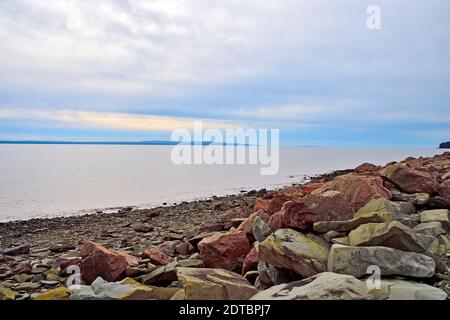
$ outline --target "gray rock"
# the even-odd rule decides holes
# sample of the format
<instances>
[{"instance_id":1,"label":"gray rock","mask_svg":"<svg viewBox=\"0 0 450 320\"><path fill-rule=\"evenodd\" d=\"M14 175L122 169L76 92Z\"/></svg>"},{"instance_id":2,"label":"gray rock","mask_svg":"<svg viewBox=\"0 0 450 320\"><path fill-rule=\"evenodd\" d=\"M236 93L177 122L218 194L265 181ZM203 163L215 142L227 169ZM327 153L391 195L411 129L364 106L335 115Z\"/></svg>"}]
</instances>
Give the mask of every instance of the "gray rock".
<instances>
[{"instance_id":1,"label":"gray rock","mask_svg":"<svg viewBox=\"0 0 450 320\"><path fill-rule=\"evenodd\" d=\"M402 201L409 202L415 205L423 205L428 201L430 197L427 193L417 193L411 194L403 193L397 190L391 190L392 198L393 201Z\"/></svg>"},{"instance_id":2,"label":"gray rock","mask_svg":"<svg viewBox=\"0 0 450 320\"><path fill-rule=\"evenodd\" d=\"M436 209L434 210L429 210L423 211L419 213L420 217L420 221L423 223L428 222L441 222L443 227L448 231L450 226L449 221L449 210L443 209Z\"/></svg>"},{"instance_id":3,"label":"gray rock","mask_svg":"<svg viewBox=\"0 0 450 320\"><path fill-rule=\"evenodd\" d=\"M446 234L446 232L442 226L442 222L433 221L432 222L428 222L422 223L416 226L413 230L417 233L429 235L435 237L436 237L441 234Z\"/></svg>"},{"instance_id":4,"label":"gray rock","mask_svg":"<svg viewBox=\"0 0 450 320\"><path fill-rule=\"evenodd\" d=\"M324 221L314 222L313 227L314 231L321 233L325 233L331 231L348 232L354 229L363 224L372 223L377 223L388 222L392 221L392 214L388 212L376 211L363 214L357 217L350 220L344 221Z\"/></svg>"},{"instance_id":5,"label":"gray rock","mask_svg":"<svg viewBox=\"0 0 450 320\"><path fill-rule=\"evenodd\" d=\"M397 300L446 300L447 294L442 290L429 285L409 281L397 280L381 280L381 285L379 289L373 289L371 292L376 299Z\"/></svg>"},{"instance_id":6,"label":"gray rock","mask_svg":"<svg viewBox=\"0 0 450 320\"><path fill-rule=\"evenodd\" d=\"M328 271L333 272L352 275L356 277L360 277L366 274L371 274L367 269L371 266L379 266L382 275L399 275L415 277L430 277L434 274L436 265L434 259L423 254L402 251L392 248L376 246L370 247L359 247L345 246L336 244L331 247L328 263Z\"/></svg>"},{"instance_id":7,"label":"gray rock","mask_svg":"<svg viewBox=\"0 0 450 320\"><path fill-rule=\"evenodd\" d=\"M15 256L23 254L27 254L30 252L30 248L29 244L23 244L18 246L5 249L4 251L3 249L3 254L6 256Z\"/></svg>"},{"instance_id":8,"label":"gray rock","mask_svg":"<svg viewBox=\"0 0 450 320\"><path fill-rule=\"evenodd\" d=\"M306 279L294 282L278 285L257 293L250 300L366 300L371 299L371 295L367 286L364 282L359 280L352 276L339 274L328 272L324 272Z\"/></svg>"},{"instance_id":9,"label":"gray rock","mask_svg":"<svg viewBox=\"0 0 450 320\"><path fill-rule=\"evenodd\" d=\"M272 232L271 228L270 228L267 224L260 216L256 216L253 223L253 234L255 238L258 242L261 242L265 240Z\"/></svg>"},{"instance_id":10,"label":"gray rock","mask_svg":"<svg viewBox=\"0 0 450 320\"><path fill-rule=\"evenodd\" d=\"M396 202L388 200L384 198L380 198L372 200L354 214L354 219L368 213L377 212L388 212L392 214L393 219L397 219L399 216L412 214L416 213L416 209L415 209L414 205L408 202Z\"/></svg>"}]
</instances>

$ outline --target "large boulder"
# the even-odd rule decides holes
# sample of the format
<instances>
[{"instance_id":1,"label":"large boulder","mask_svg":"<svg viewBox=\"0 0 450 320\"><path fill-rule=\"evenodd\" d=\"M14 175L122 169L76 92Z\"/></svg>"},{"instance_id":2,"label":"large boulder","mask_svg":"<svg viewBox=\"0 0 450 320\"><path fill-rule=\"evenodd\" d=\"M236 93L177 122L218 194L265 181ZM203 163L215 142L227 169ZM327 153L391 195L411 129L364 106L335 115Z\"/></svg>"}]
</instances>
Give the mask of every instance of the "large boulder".
<instances>
[{"instance_id":1,"label":"large boulder","mask_svg":"<svg viewBox=\"0 0 450 320\"><path fill-rule=\"evenodd\" d=\"M256 246L254 246L247 255L244 260L242 270L242 274L245 275L248 271L252 270L256 270L259 260L259 256L258 251Z\"/></svg>"},{"instance_id":2,"label":"large boulder","mask_svg":"<svg viewBox=\"0 0 450 320\"><path fill-rule=\"evenodd\" d=\"M272 230L267 223L269 221L265 221L260 217L259 216L254 219L252 228L254 239L255 237L256 241L260 242L264 241L266 237L272 233Z\"/></svg>"},{"instance_id":3,"label":"large boulder","mask_svg":"<svg viewBox=\"0 0 450 320\"><path fill-rule=\"evenodd\" d=\"M106 280L111 282L123 279L127 268L131 266L137 266L139 260L131 255L106 248L99 244L92 242L86 242L82 247L80 251L80 255L83 259L80 264L82 279L88 284L92 283L97 277L101 277Z\"/></svg>"},{"instance_id":4,"label":"large boulder","mask_svg":"<svg viewBox=\"0 0 450 320\"><path fill-rule=\"evenodd\" d=\"M241 269L243 261L245 257L251 249L251 247L245 232L241 231L233 231L235 232L216 233L201 240L198 245L199 250L206 267L217 268L221 268L231 270Z\"/></svg>"},{"instance_id":5,"label":"large boulder","mask_svg":"<svg viewBox=\"0 0 450 320\"><path fill-rule=\"evenodd\" d=\"M427 250L428 246L431 241L427 241L428 236L416 233L410 228L397 221L393 221L389 223L370 223L362 225L349 233L349 242L351 246L384 246L406 251L419 252L423 252Z\"/></svg>"},{"instance_id":6,"label":"large boulder","mask_svg":"<svg viewBox=\"0 0 450 320\"><path fill-rule=\"evenodd\" d=\"M305 235L291 229L281 229L268 236L259 246L259 258L267 263L277 267L291 270L304 277L308 277L326 270L326 264L328 256L328 246L318 238L311 235Z\"/></svg>"},{"instance_id":7,"label":"large boulder","mask_svg":"<svg viewBox=\"0 0 450 320\"><path fill-rule=\"evenodd\" d=\"M442 226L448 231L450 231L449 213L450 211L445 209L436 209L434 210L429 210L423 211L419 213L421 223L434 222L441 222Z\"/></svg>"},{"instance_id":8,"label":"large boulder","mask_svg":"<svg viewBox=\"0 0 450 320\"><path fill-rule=\"evenodd\" d=\"M392 221L392 217L391 213L387 212L383 212L373 212L361 215L356 218L350 220L342 221L323 221L315 222L313 226L313 231L320 233L326 233L331 231L344 232L348 232L354 229L363 224L372 223L377 223L388 222Z\"/></svg>"},{"instance_id":9,"label":"large boulder","mask_svg":"<svg viewBox=\"0 0 450 320\"><path fill-rule=\"evenodd\" d=\"M250 299L253 300L367 300L372 298L365 282L359 280L352 276L339 274L328 272L324 272L306 279L294 282L281 284L259 292Z\"/></svg>"},{"instance_id":10,"label":"large boulder","mask_svg":"<svg viewBox=\"0 0 450 320\"><path fill-rule=\"evenodd\" d=\"M448 179L444 181L439 185L439 194L444 198L449 201L450 201L450 179L446 178ZM450 174L450 170L448 173Z\"/></svg>"},{"instance_id":11,"label":"large boulder","mask_svg":"<svg viewBox=\"0 0 450 320\"><path fill-rule=\"evenodd\" d=\"M244 277L233 272L221 269L195 268L177 268L176 271L178 279L183 285L185 294L184 299L187 300L247 300L257 292L256 288L249 283Z\"/></svg>"},{"instance_id":12,"label":"large boulder","mask_svg":"<svg viewBox=\"0 0 450 320\"><path fill-rule=\"evenodd\" d=\"M382 300L447 300L447 294L442 290L426 284L400 280L381 280L380 288L374 289L371 292L375 299Z\"/></svg>"},{"instance_id":13,"label":"large boulder","mask_svg":"<svg viewBox=\"0 0 450 320\"><path fill-rule=\"evenodd\" d=\"M158 248L150 248L152 249L145 250L142 254L142 258L145 259L149 259L149 262L153 264L158 266L162 265L166 265L172 262L173 258L169 256L160 249Z\"/></svg>"},{"instance_id":14,"label":"large boulder","mask_svg":"<svg viewBox=\"0 0 450 320\"><path fill-rule=\"evenodd\" d=\"M446 232L443 227L441 222L434 221L432 222L427 222L419 224L413 228L414 232L431 236L436 237L442 234L446 234Z\"/></svg>"},{"instance_id":15,"label":"large boulder","mask_svg":"<svg viewBox=\"0 0 450 320\"><path fill-rule=\"evenodd\" d=\"M341 192L347 201L355 211L361 208L371 200L383 197L387 199L391 198L391 193L388 189L384 187L382 178L377 176L364 176L351 173L345 175L339 176L322 187L314 191L313 194L319 194L329 190Z\"/></svg>"},{"instance_id":16,"label":"large boulder","mask_svg":"<svg viewBox=\"0 0 450 320\"><path fill-rule=\"evenodd\" d=\"M345 274L352 275L356 277L360 277L366 274L371 274L368 268L372 266L380 267L381 275L400 275L414 277L430 277L434 274L436 265L434 259L423 254L410 252L406 252L391 248L378 246L368 247L357 247L335 244L331 247L328 262L328 271Z\"/></svg>"},{"instance_id":17,"label":"large boulder","mask_svg":"<svg viewBox=\"0 0 450 320\"><path fill-rule=\"evenodd\" d=\"M432 194L438 191L439 185L432 175L427 172L417 170L411 168L404 164L400 164L391 165L384 168L379 171L382 176L387 179L399 188L404 191L408 193L425 193Z\"/></svg>"},{"instance_id":18,"label":"large boulder","mask_svg":"<svg viewBox=\"0 0 450 320\"><path fill-rule=\"evenodd\" d=\"M327 191L323 193L307 195L302 199L285 203L282 210L283 224L287 227L303 229L311 229L314 222L319 221L347 220L352 218L353 214L353 210L345 199L342 193L337 191Z\"/></svg>"},{"instance_id":19,"label":"large boulder","mask_svg":"<svg viewBox=\"0 0 450 320\"><path fill-rule=\"evenodd\" d=\"M248 235L253 235L253 225L256 218L259 218L266 222L268 222L270 218L268 214L261 210L258 211L253 213L241 223L237 229L238 231L242 231L246 233Z\"/></svg>"}]
</instances>

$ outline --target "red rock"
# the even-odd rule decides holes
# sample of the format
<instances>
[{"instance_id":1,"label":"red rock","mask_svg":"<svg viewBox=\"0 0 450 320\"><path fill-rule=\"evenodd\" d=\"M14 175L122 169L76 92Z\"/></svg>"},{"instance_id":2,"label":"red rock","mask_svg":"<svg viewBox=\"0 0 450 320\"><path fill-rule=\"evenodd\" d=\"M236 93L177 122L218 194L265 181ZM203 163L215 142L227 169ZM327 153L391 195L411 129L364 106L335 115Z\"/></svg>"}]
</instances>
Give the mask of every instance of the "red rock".
<instances>
[{"instance_id":1,"label":"red rock","mask_svg":"<svg viewBox=\"0 0 450 320\"><path fill-rule=\"evenodd\" d=\"M384 168L379 171L381 175L393 183L399 188L403 191L407 193L426 193L431 194L435 193L438 189L439 185L435 179L427 172L423 172L418 170L413 169L403 164L394 164Z\"/></svg>"},{"instance_id":2,"label":"red rock","mask_svg":"<svg viewBox=\"0 0 450 320\"><path fill-rule=\"evenodd\" d=\"M128 254L105 248L99 244L89 241L83 245L80 251L80 255L83 259L80 264L82 279L88 284L90 284L99 276L105 280L111 282L117 281L124 278L127 267L132 266L138 266L138 259Z\"/></svg>"},{"instance_id":3,"label":"red rock","mask_svg":"<svg viewBox=\"0 0 450 320\"><path fill-rule=\"evenodd\" d=\"M277 229L282 229L285 227L283 221L283 212L281 211L278 212L273 214L270 218L268 222L268 226L274 231L279 230Z\"/></svg>"},{"instance_id":4,"label":"red rock","mask_svg":"<svg viewBox=\"0 0 450 320\"><path fill-rule=\"evenodd\" d=\"M258 198L255 200L255 204L253 210L254 211L262 210L266 212L268 211L271 201L272 200L266 199Z\"/></svg>"},{"instance_id":5,"label":"red rock","mask_svg":"<svg viewBox=\"0 0 450 320\"><path fill-rule=\"evenodd\" d=\"M354 172L360 174L369 174L374 173L377 169L378 171L379 167L373 164L369 163L365 163L360 165L354 169Z\"/></svg>"},{"instance_id":6,"label":"red rock","mask_svg":"<svg viewBox=\"0 0 450 320\"><path fill-rule=\"evenodd\" d=\"M220 222L208 221L204 221L200 226L199 232L203 233L204 232L210 232L223 231L224 229L225 224Z\"/></svg>"},{"instance_id":7,"label":"red rock","mask_svg":"<svg viewBox=\"0 0 450 320\"><path fill-rule=\"evenodd\" d=\"M256 217L258 216L262 218L265 222L268 222L270 218L268 214L261 210L258 211L253 213L241 223L237 229L238 231L242 231L246 233L248 235L252 235L253 233L253 223Z\"/></svg>"},{"instance_id":8,"label":"red rock","mask_svg":"<svg viewBox=\"0 0 450 320\"><path fill-rule=\"evenodd\" d=\"M174 259L163 252L158 248L150 248L152 249L145 250L142 254L142 258L147 259L149 259L152 264L159 266L166 265L172 262L173 260Z\"/></svg>"},{"instance_id":9,"label":"red rock","mask_svg":"<svg viewBox=\"0 0 450 320\"><path fill-rule=\"evenodd\" d=\"M289 195L287 195L281 192L278 192L270 201L270 203L268 208L266 212L270 215L272 215L274 213L279 211L282 207L284 203L293 199L293 197Z\"/></svg>"},{"instance_id":10,"label":"red rock","mask_svg":"<svg viewBox=\"0 0 450 320\"><path fill-rule=\"evenodd\" d=\"M314 191L313 194L318 194L329 190L341 192L345 198L355 211L356 211L372 200L383 197L390 200L392 197L391 193L388 189L384 187L382 178L377 176L368 176L353 174L352 173L336 177L333 181L326 184L322 187Z\"/></svg>"},{"instance_id":11,"label":"red rock","mask_svg":"<svg viewBox=\"0 0 450 320\"><path fill-rule=\"evenodd\" d=\"M444 175L443 173L441 177L441 181L444 181L450 179L450 171L445 172Z\"/></svg>"},{"instance_id":12,"label":"red rock","mask_svg":"<svg viewBox=\"0 0 450 320\"><path fill-rule=\"evenodd\" d=\"M440 184L439 189L439 194L444 198L449 201L450 201L450 179L448 180L446 180Z\"/></svg>"},{"instance_id":13,"label":"red rock","mask_svg":"<svg viewBox=\"0 0 450 320\"><path fill-rule=\"evenodd\" d=\"M241 269L243 260L251 248L245 232L239 231L232 231L234 232L220 233L216 233L208 237L201 240L198 244L200 255L205 264L206 267L229 269L227 270Z\"/></svg>"},{"instance_id":14,"label":"red rock","mask_svg":"<svg viewBox=\"0 0 450 320\"><path fill-rule=\"evenodd\" d=\"M307 183L301 186L301 190L304 195L310 194L314 191L324 186L325 184L325 182L309 182L311 183Z\"/></svg>"},{"instance_id":15,"label":"red rock","mask_svg":"<svg viewBox=\"0 0 450 320\"><path fill-rule=\"evenodd\" d=\"M311 229L314 222L319 221L340 221L352 219L354 211L347 201L345 199L342 193L337 191L327 191L323 193L307 195L302 199L285 203L282 209L282 214L283 224L287 227L305 229Z\"/></svg>"},{"instance_id":16,"label":"red rock","mask_svg":"<svg viewBox=\"0 0 450 320\"><path fill-rule=\"evenodd\" d=\"M246 256L244 260L242 270L242 274L245 275L248 271L252 270L256 270L258 265L259 260L259 256L256 247L253 247L249 253Z\"/></svg>"}]
</instances>

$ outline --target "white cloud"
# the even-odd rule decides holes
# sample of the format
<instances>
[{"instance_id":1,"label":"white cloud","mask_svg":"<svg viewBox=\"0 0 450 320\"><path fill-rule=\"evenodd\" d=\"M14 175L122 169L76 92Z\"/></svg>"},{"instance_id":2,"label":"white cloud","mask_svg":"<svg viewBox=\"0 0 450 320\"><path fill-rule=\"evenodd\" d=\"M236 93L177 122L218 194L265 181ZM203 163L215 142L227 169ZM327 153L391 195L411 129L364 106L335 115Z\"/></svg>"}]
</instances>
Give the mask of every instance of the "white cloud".
<instances>
[{"instance_id":1,"label":"white cloud","mask_svg":"<svg viewBox=\"0 0 450 320\"><path fill-rule=\"evenodd\" d=\"M245 125L229 121L220 121L216 120L187 118L152 115L133 114L109 112L95 112L67 110L45 111L41 110L11 109L0 109L0 119L29 120L40 122L45 121L52 123L57 126L62 125L77 128L110 129L119 130L142 131L171 131L182 128L189 130L193 127L194 121L202 120L204 128L226 129L239 128L245 127Z\"/></svg>"}]
</instances>

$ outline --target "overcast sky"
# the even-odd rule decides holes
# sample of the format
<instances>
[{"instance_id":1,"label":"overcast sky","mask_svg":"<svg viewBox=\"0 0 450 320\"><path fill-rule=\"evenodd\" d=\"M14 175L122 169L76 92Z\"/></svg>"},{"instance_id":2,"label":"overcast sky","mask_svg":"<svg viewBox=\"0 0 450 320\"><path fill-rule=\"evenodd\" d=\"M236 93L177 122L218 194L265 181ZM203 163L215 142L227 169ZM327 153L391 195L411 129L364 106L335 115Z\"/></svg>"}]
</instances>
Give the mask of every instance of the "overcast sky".
<instances>
[{"instance_id":1,"label":"overcast sky","mask_svg":"<svg viewBox=\"0 0 450 320\"><path fill-rule=\"evenodd\" d=\"M0 139L79 140L138 140L169 139L171 131L177 128L190 128L192 120L203 120L207 126L221 129L235 127L280 128L283 145L360 146L434 146L450 137L450 2L446 0L371 0L307 0L156 0L32 0L0 0ZM377 4L381 10L381 30L369 30L366 25L368 5Z\"/></svg>"}]
</instances>

